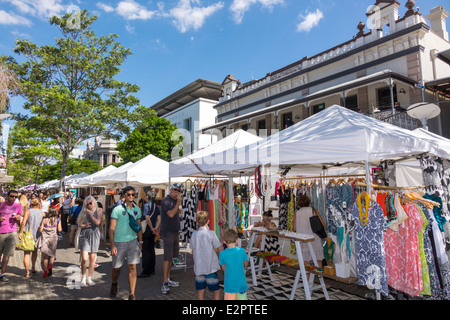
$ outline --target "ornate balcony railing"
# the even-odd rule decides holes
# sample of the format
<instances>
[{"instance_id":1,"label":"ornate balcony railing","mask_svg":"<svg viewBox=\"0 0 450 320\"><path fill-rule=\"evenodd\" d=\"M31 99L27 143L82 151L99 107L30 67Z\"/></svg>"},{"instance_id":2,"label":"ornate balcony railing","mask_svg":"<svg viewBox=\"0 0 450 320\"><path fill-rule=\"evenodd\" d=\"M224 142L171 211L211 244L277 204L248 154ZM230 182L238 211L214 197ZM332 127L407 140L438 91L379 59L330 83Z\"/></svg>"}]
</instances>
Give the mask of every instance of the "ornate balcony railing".
<instances>
[{"instance_id":1,"label":"ornate balcony railing","mask_svg":"<svg viewBox=\"0 0 450 320\"><path fill-rule=\"evenodd\" d=\"M392 124L405 129L412 130L423 127L422 126L421 122L417 119L411 117L405 112L397 112L397 110L393 116L392 110L388 109L390 110L385 110L369 114L369 116L382 121Z\"/></svg>"}]
</instances>

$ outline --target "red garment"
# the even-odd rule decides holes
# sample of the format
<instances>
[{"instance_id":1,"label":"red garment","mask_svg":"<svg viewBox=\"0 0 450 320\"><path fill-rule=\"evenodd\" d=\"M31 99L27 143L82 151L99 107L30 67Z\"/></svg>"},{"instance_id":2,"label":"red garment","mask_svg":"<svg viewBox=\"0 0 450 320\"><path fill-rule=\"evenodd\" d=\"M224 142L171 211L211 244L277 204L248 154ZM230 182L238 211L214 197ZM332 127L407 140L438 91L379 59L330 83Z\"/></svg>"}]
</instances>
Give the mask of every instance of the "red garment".
<instances>
[{"instance_id":1,"label":"red garment","mask_svg":"<svg viewBox=\"0 0 450 320\"><path fill-rule=\"evenodd\" d=\"M377 202L381 207L383 211L385 218L387 215L387 211L385 203L385 199L387 195L387 193L385 192L379 192L378 191L376 200Z\"/></svg>"}]
</instances>

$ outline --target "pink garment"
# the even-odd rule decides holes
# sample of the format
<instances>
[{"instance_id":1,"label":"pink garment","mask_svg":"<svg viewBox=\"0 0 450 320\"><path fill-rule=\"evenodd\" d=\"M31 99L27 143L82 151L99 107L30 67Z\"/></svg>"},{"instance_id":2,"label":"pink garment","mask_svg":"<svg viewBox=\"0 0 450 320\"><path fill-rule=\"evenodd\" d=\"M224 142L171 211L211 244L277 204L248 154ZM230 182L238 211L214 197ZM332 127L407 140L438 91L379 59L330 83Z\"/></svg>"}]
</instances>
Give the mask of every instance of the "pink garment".
<instances>
[{"instance_id":1,"label":"pink garment","mask_svg":"<svg viewBox=\"0 0 450 320\"><path fill-rule=\"evenodd\" d=\"M15 202L12 204L7 204L7 202L2 202L0 205L0 217L4 217L7 219L1 222L0 223L0 233L8 233L17 232L17 221L14 217L14 215L21 215L22 213L22 207L20 203Z\"/></svg>"},{"instance_id":2,"label":"pink garment","mask_svg":"<svg viewBox=\"0 0 450 320\"><path fill-rule=\"evenodd\" d=\"M384 231L384 240L386 256L386 269L388 284L393 288L413 296L418 296L423 289L422 274L419 247L419 240L418 233L423 227L423 220L418 207L413 204L409 203L405 206L406 213L408 217L401 226L400 224L398 232L388 228Z\"/></svg>"}]
</instances>

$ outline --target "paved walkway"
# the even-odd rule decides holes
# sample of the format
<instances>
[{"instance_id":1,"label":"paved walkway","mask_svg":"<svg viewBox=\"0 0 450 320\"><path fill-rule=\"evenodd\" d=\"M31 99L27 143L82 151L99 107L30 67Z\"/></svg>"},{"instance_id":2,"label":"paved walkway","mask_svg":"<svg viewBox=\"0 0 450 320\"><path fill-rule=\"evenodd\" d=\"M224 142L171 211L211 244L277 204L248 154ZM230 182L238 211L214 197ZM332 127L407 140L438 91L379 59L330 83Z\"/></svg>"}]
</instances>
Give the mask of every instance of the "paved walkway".
<instances>
[{"instance_id":1,"label":"paved walkway","mask_svg":"<svg viewBox=\"0 0 450 320\"><path fill-rule=\"evenodd\" d=\"M6 272L9 282L0 283L0 300L128 300L128 289L127 268L123 266L118 283L118 294L116 298L109 298L109 292L111 281L111 258L106 251L107 243L102 243L97 261L100 266L94 272L93 280L97 285L80 288L76 287L80 278L79 255L73 248L68 247L68 235L65 234L62 241L58 242L57 259L54 264L53 275L47 278L42 277L39 257L36 268L38 272L29 279L24 278L23 251L16 251L15 256L11 258ZM197 295L195 289L193 267L172 269L172 279L181 282L180 287L171 289L171 294L163 295L160 290L162 282L162 250L157 248L157 258L155 275L147 278L137 280L136 297L140 300L197 300ZM274 277L277 285L272 285L268 279L262 279L257 287L252 287L250 276L248 281L250 288L248 292L249 300L287 300L291 289L289 285L293 282L294 276L281 270L274 269ZM331 300L364 300L365 289L356 285L345 285L325 280L330 286L329 292ZM296 299L304 300L303 289L297 289ZM188 266L192 266L192 257L189 252L187 256ZM323 300L322 294L313 295L313 300ZM205 299L213 299L212 295L206 290ZM223 273L219 271L219 279L223 281ZM142 266L138 265L138 275L141 271Z\"/></svg>"}]
</instances>

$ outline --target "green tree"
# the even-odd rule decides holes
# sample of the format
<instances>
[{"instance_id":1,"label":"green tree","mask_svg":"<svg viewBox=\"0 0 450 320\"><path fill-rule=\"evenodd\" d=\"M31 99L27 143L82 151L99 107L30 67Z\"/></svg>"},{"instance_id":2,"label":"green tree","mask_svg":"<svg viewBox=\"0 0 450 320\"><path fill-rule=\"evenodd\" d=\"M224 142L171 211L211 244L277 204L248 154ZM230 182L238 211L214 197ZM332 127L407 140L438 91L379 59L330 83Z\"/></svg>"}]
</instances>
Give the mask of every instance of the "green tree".
<instances>
[{"instance_id":1,"label":"green tree","mask_svg":"<svg viewBox=\"0 0 450 320\"><path fill-rule=\"evenodd\" d=\"M101 170L103 168L99 165L98 161L82 159L73 158L69 158L67 162L66 171L66 176L82 173L92 174ZM62 160L52 164L43 166L39 181L41 183L52 180L59 179L61 174L62 168Z\"/></svg>"},{"instance_id":2,"label":"green tree","mask_svg":"<svg viewBox=\"0 0 450 320\"><path fill-rule=\"evenodd\" d=\"M120 66L132 52L116 41L117 34L97 37L91 27L97 17L89 15L84 9L76 17L77 21L74 25L73 16L68 14L61 18L55 16L50 19L50 24L58 28L62 36L55 39L56 44L39 46L27 40L17 40L14 52L24 57L26 61L19 64L12 58L8 57L9 67L18 75L22 89L22 95L25 99L24 109L30 111L31 115L20 115L29 128L34 128L46 136L56 140L61 156L60 190L64 190L64 178L67 174L67 166L70 153L82 142L97 136L111 137L119 141L122 134L129 132L129 115L133 106L139 105L139 100L134 95L139 89L137 85L117 80L116 76L121 72Z\"/></svg>"},{"instance_id":3,"label":"green tree","mask_svg":"<svg viewBox=\"0 0 450 320\"><path fill-rule=\"evenodd\" d=\"M13 148L9 158L15 165L12 173L19 173L13 175L19 179L23 177L23 172L19 172L25 168L29 172L34 174L33 183L38 185L38 179L40 171L43 166L48 164L52 161L59 160L61 155L56 145L56 141L45 136L39 130L33 129L29 129L20 122L16 122L11 132L10 137Z\"/></svg>"},{"instance_id":4,"label":"green tree","mask_svg":"<svg viewBox=\"0 0 450 320\"><path fill-rule=\"evenodd\" d=\"M136 109L140 119L140 122L135 119L136 123L134 130L127 136L125 140L118 142L117 150L119 151L124 163L126 163L130 161L135 162L151 154L166 161L170 161L173 148L180 143L180 138L174 139L172 137L177 128L169 121L167 119L158 117L155 111L142 107Z\"/></svg>"}]
</instances>

